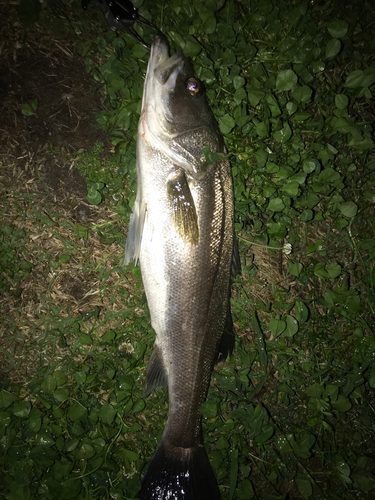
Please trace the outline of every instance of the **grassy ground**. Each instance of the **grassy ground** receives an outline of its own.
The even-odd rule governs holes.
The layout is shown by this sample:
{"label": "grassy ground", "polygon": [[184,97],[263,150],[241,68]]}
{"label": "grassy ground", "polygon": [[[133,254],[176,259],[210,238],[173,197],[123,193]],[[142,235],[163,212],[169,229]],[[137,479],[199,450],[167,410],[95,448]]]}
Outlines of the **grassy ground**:
{"label": "grassy ground", "polygon": [[[225,139],[233,171],[242,273],[233,286],[232,309],[237,333],[235,353],[213,375],[208,399],[202,408],[206,444],[224,499],[375,499],[375,394],[374,290],[375,280],[374,196],[375,164],[373,133],[375,113],[374,9],[370,2],[220,2],[163,3],[144,0],[134,4],[167,34],[173,51],[182,50],[192,58],[199,78],[205,83],[209,100]],[[9,500],[135,498],[143,472],[160,439],[167,414],[167,397],[161,389],[144,401],[142,394],[145,370],[154,338],[138,266],[122,265],[127,223],[136,192],[135,140],[148,53],[127,35],[111,33],[98,9],[81,10],[78,1],[57,2],[20,1],[0,4],[0,102],[0,177],[0,305],[0,498]]]}

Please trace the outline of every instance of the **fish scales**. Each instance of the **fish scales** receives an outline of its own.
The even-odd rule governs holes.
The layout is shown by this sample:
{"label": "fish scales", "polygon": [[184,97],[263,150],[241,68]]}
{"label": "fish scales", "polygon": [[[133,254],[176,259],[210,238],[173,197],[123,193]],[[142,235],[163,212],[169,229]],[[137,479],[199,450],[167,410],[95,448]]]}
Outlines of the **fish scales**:
{"label": "fish scales", "polygon": [[137,495],[142,499],[211,500],[220,499],[217,483],[207,457],[202,438],[200,406],[206,399],[213,367],[224,331],[229,307],[231,266],[233,251],[233,187],[229,163],[223,159],[208,165],[202,152],[204,146],[209,145],[212,152],[224,152],[223,142],[204,95],[195,96],[187,86],[203,85],[195,78],[190,61],[180,53],[170,57],[167,40],[158,35],[153,42],[146,78],[137,144],[137,196],[131,219],[126,249],[125,262],[139,258],[144,286],[156,339],[146,376],[146,396],[158,385],[167,386],[169,395],[168,418],[161,441],[143,479],[141,492]]}

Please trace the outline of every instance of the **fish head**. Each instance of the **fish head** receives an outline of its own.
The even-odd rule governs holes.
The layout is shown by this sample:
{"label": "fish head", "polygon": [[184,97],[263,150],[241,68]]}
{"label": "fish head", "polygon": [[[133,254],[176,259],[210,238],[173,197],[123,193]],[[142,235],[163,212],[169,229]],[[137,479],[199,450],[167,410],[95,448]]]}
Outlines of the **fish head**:
{"label": "fish head", "polygon": [[216,122],[210,109],[207,100],[204,85],[195,75],[191,61],[181,51],[170,57],[168,41],[164,35],[157,35],[152,44],[145,82],[140,123],[141,135],[147,141],[152,141],[160,149],[172,159],[175,164],[181,167],[191,176],[198,179],[204,175],[208,167],[203,151],[204,146],[209,146],[212,153],[223,151],[223,141]]}

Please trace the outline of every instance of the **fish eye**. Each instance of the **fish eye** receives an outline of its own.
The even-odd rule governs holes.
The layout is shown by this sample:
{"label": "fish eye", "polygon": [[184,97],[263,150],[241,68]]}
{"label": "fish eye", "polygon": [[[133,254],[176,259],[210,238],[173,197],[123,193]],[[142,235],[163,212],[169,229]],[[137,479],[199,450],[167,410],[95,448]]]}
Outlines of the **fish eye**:
{"label": "fish eye", "polygon": [[199,97],[201,94],[202,89],[203,85],[202,84],[198,79],[195,78],[191,78],[187,80],[186,84],[186,88],[193,97]]}

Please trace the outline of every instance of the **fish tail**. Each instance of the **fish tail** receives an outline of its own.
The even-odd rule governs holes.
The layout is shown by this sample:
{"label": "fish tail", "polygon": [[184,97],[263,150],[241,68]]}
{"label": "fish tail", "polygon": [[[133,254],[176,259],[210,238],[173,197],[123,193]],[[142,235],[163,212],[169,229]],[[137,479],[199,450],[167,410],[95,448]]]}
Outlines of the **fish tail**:
{"label": "fish tail", "polygon": [[193,448],[172,447],[166,444],[165,440],[162,440],[158,447],[142,481],[142,487],[136,498],[142,500],[222,500],[216,479],[208,458],[206,450],[203,445],[199,445]]}

